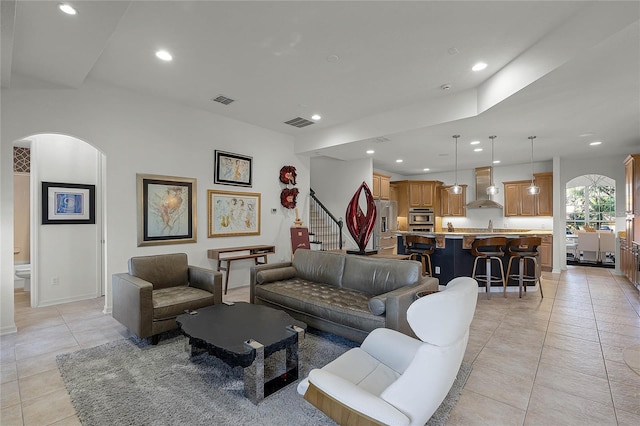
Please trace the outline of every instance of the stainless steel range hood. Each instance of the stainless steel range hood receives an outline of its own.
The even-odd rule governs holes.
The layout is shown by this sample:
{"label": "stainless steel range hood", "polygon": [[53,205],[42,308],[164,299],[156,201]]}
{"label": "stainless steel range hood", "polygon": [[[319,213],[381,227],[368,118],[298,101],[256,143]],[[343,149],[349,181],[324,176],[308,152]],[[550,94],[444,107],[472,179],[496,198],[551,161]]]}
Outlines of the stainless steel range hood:
{"label": "stainless steel range hood", "polygon": [[486,167],[476,168],[475,171],[476,195],[476,200],[469,203],[464,207],[468,209],[487,208],[493,208],[502,209],[503,206],[492,200],[490,195],[487,194],[486,189],[491,185],[492,177],[492,167],[488,166]]}

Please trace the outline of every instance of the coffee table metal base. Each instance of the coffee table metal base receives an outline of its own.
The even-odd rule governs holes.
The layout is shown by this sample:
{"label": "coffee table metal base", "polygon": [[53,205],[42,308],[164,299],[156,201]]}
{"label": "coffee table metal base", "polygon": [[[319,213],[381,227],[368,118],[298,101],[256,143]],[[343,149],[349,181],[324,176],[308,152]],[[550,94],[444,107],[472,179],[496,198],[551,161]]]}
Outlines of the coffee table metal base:
{"label": "coffee table metal base", "polygon": [[[264,349],[264,345],[254,340],[250,340],[244,343],[249,348],[255,350],[256,355],[254,361],[247,367],[243,368],[244,395],[253,403],[258,404],[266,397],[281,389],[299,378],[299,357],[298,352],[299,344],[304,337],[305,330],[297,326],[293,325],[286,328],[293,333],[297,333],[297,338],[293,343],[286,346],[286,367],[284,373],[266,382],[265,381],[264,366],[265,360]],[[190,339],[185,340],[185,350],[193,356],[202,352],[206,352],[206,349],[196,347],[190,343]]]}

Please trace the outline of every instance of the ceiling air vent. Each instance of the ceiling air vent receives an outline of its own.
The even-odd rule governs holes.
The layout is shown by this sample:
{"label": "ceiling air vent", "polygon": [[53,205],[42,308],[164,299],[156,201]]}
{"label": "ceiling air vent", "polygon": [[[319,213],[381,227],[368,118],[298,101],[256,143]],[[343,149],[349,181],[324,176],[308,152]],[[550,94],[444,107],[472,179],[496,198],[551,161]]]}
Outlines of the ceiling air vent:
{"label": "ceiling air vent", "polygon": [[215,98],[211,99],[214,101],[225,105],[229,105],[231,103],[235,100],[222,95],[220,95]]}
{"label": "ceiling air vent", "polygon": [[295,118],[285,122],[285,124],[288,124],[292,126],[300,128],[305,127],[309,125],[314,124],[314,122],[300,117],[296,117],[298,118]]}

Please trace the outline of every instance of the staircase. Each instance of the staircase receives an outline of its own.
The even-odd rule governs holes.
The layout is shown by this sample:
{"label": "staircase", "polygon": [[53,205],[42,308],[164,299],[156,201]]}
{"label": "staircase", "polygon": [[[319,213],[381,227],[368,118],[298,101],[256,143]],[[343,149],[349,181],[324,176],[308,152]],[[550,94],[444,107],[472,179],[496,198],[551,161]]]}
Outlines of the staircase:
{"label": "staircase", "polygon": [[309,213],[309,229],[310,235],[313,234],[313,240],[317,249],[322,250],[341,250],[343,246],[342,231],[343,223],[342,219],[336,219],[315,196],[315,193],[311,190],[310,206]]}

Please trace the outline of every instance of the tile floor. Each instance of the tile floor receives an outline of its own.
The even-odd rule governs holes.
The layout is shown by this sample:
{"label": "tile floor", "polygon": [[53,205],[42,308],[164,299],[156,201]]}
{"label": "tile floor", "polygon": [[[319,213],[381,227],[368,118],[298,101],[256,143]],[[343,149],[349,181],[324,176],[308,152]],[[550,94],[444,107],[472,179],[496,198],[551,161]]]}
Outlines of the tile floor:
{"label": "tile floor", "polygon": [[[613,275],[609,269],[572,267],[561,274],[544,273],[544,300],[534,291],[519,299],[517,293],[509,293],[506,299],[494,292],[490,301],[480,292],[465,359],[473,364],[473,370],[448,423],[454,425],[640,425],[640,377],[624,364],[621,353],[625,347],[640,343],[640,294],[625,278]],[[103,298],[44,308],[29,308],[28,293],[17,291],[15,295],[17,334],[1,336],[1,386],[0,425],[79,425],[56,365],[54,356],[129,336],[128,332],[116,321],[101,312],[105,303]],[[226,300],[248,301],[248,287],[229,290]]]}

